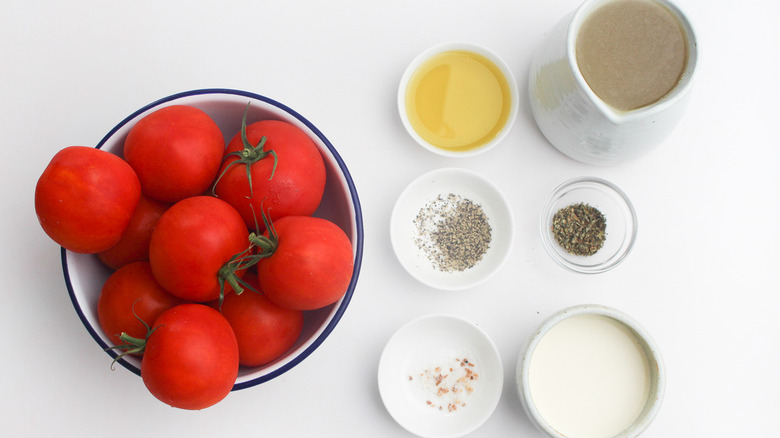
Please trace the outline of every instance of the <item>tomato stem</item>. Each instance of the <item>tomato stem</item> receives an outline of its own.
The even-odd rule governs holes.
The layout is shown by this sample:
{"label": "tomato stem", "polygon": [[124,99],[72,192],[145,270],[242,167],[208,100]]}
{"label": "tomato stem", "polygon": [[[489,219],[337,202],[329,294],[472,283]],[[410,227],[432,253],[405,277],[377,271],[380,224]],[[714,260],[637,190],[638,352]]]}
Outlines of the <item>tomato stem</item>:
{"label": "tomato stem", "polygon": [[261,214],[265,227],[268,232],[268,236],[260,235],[253,233],[250,236],[250,241],[253,245],[257,246],[260,250],[259,254],[269,258],[275,251],[278,246],[278,235],[270,218],[261,207]]}
{"label": "tomato stem", "polygon": [[[246,282],[238,275],[238,271],[246,270],[260,262],[261,259],[271,256],[275,251],[278,245],[278,235],[270,219],[263,209],[261,204],[261,213],[265,226],[269,233],[269,237],[252,232],[248,235],[249,247],[240,253],[235,254],[222,266],[218,272],[218,281],[220,289],[219,295],[218,306],[221,309],[225,294],[225,282],[229,285],[237,295],[243,294],[244,288],[257,292],[251,285]],[[253,250],[258,247],[257,253]]]}
{"label": "tomato stem", "polygon": [[127,353],[142,353],[145,347],[146,339],[144,338],[138,338],[131,336],[125,332],[120,333],[120,340],[125,343],[124,347],[134,347],[127,349]]}
{"label": "tomato stem", "polygon": [[220,290],[219,294],[218,307],[221,309],[225,294],[225,284],[227,283],[238,296],[247,289],[257,292],[251,285],[246,282],[238,275],[238,271],[242,271],[248,269],[258,263],[261,258],[266,256],[253,253],[254,246],[252,237],[255,233],[251,233],[249,237],[250,247],[240,253],[235,254],[222,266],[218,272],[218,282]]}
{"label": "tomato stem", "polygon": [[137,299],[133,304],[131,309],[135,318],[139,320],[147,330],[144,338],[140,338],[134,337],[124,332],[119,335],[119,339],[124,343],[116,346],[107,348],[106,350],[115,349],[125,350],[114,359],[111,364],[111,368],[113,371],[115,363],[129,354],[143,354],[145,350],[146,342],[151,335],[158,327],[152,328],[142,319],[135,313],[134,306],[141,299]]}
{"label": "tomato stem", "polygon": [[251,169],[252,164],[267,157],[269,155],[273,156],[274,162],[272,170],[268,180],[273,179],[278,162],[278,156],[274,150],[265,151],[264,146],[267,140],[267,136],[262,136],[257,145],[253,146],[248,139],[246,130],[247,126],[246,121],[248,111],[250,103],[249,102],[243,115],[240,133],[243,146],[242,150],[229,153],[224,156],[223,161],[228,159],[228,157],[235,156],[239,158],[228,164],[216,180],[212,188],[212,194],[216,196],[216,186],[229,169],[235,165],[245,165],[246,174],[249,185],[249,198],[253,197],[253,191]]}

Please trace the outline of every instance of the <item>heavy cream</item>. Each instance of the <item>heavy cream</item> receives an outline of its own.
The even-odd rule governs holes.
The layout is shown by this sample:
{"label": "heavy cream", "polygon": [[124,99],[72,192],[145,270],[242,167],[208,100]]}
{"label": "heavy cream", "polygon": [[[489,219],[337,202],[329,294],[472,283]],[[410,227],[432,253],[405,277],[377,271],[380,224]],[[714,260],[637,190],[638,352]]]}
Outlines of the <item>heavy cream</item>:
{"label": "heavy cream", "polygon": [[611,438],[631,426],[638,418],[647,404],[650,391],[651,375],[648,358],[640,342],[631,330],[619,321],[603,315],[581,314],[563,320],[552,327],[539,341],[532,354],[529,367],[528,383],[533,402],[542,417],[557,431],[570,438]]}

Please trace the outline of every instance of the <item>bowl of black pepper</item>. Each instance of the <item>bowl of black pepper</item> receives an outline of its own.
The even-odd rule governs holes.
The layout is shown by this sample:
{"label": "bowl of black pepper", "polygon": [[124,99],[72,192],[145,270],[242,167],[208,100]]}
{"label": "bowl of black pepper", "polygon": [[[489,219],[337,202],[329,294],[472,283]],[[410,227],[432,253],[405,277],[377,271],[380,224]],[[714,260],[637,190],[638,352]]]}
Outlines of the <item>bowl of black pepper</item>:
{"label": "bowl of black pepper", "polygon": [[390,232],[392,247],[399,261],[409,274],[426,285],[440,290],[460,290],[474,287],[486,281],[502,267],[510,252],[514,234],[512,213],[507,200],[497,186],[478,173],[461,168],[442,168],[427,173],[413,180],[399,196],[392,211]]}
{"label": "bowl of black pepper", "polygon": [[550,196],[541,213],[540,230],[542,241],[545,249],[555,262],[571,271],[587,274],[604,273],[622,263],[631,251],[635,242],[637,230],[637,219],[635,210],[627,195],[613,183],[597,177],[579,177],[567,181],[557,187]]}

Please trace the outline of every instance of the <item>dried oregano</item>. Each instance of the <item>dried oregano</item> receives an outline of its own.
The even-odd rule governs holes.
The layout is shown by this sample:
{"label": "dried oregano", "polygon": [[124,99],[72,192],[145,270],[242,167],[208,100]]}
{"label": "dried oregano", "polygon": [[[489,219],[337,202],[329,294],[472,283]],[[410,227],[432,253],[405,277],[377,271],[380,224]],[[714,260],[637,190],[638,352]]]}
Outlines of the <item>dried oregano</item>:
{"label": "dried oregano", "polygon": [[594,254],[603,247],[606,237],[606,218],[598,209],[585,203],[576,203],[560,209],[555,213],[552,222],[551,229],[559,245],[568,252],[574,255],[589,256]]}

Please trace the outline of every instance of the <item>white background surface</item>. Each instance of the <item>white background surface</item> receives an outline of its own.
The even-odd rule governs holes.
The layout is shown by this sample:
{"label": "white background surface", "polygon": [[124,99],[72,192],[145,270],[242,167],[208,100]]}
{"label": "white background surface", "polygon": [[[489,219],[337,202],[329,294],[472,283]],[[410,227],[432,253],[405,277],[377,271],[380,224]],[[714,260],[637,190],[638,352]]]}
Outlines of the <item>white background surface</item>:
{"label": "white background surface", "polygon": [[[780,401],[780,329],[774,319],[779,310],[780,192],[778,133],[778,5],[761,0],[728,1],[679,0],[698,30],[702,59],[688,112],[671,138],[650,154],[634,162],[608,168],[581,165],[561,155],[542,138],[528,111],[525,84],[531,52],[558,19],[578,5],[579,0],[328,2],[203,1],[63,2],[4,0],[0,4],[0,127],[3,197],[0,327],[3,335],[0,380],[1,428],[11,436],[261,436],[396,437],[407,433],[388,416],[379,397],[376,380],[377,363],[384,344],[400,325],[422,314],[443,312],[462,316],[485,330],[497,344],[504,362],[505,387],[496,412],[473,437],[540,436],[523,413],[512,382],[517,355],[532,330],[547,316],[568,305],[591,302],[617,307],[636,318],[653,334],[665,357],[668,379],[665,403],[646,437],[774,436]],[[358,289],[342,321],[325,343],[300,365],[273,381],[231,394],[220,404],[199,413],[170,409],[149,395],[139,378],[120,367],[112,372],[109,358],[82,327],[69,300],[61,273],[59,248],[44,235],[34,215],[33,193],[36,180],[56,150],[75,144],[94,146],[116,123],[145,104],[179,91],[215,87],[244,89],[284,102],[317,125],[338,149],[357,183],[365,220],[365,253]],[[422,286],[404,272],[390,248],[388,227],[392,203],[407,183],[422,173],[443,166],[461,166],[489,176],[509,197],[515,216],[516,233],[513,251],[503,270],[484,286],[460,292],[441,292]],[[445,40],[464,40],[486,45],[507,60],[521,87],[522,108],[511,134],[490,153],[468,160],[445,159],[423,150],[405,133],[396,112],[395,87],[408,61],[427,47]],[[541,247],[537,220],[545,198],[561,181],[580,175],[596,175],[613,181],[631,196],[639,215],[639,239],[631,256],[614,271],[596,276],[575,275],[554,264]]]}

